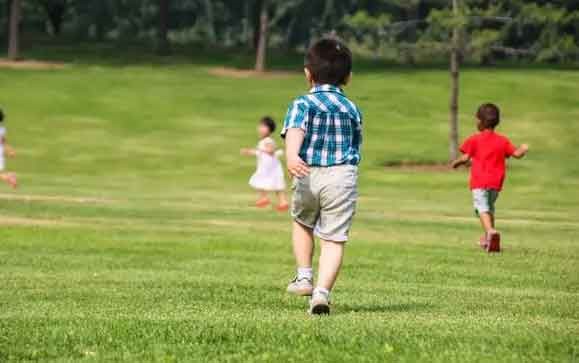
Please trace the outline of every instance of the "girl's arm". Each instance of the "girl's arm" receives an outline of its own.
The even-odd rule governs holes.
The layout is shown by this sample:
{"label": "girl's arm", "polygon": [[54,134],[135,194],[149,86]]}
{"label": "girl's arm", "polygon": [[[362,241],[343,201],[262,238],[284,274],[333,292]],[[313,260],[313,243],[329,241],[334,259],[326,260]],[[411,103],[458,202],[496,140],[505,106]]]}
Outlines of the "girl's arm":
{"label": "girl's arm", "polygon": [[275,145],[272,143],[266,143],[262,149],[258,149],[258,152],[264,152],[270,155],[274,155],[275,153]]}
{"label": "girl's arm", "polygon": [[4,147],[4,151],[6,155],[10,157],[14,157],[16,154],[15,149],[11,146],[6,143],[6,139],[3,135],[1,138],[0,136],[0,145],[1,143]]}
{"label": "girl's arm", "polygon": [[257,150],[256,149],[248,148],[242,148],[240,152],[242,156],[255,156],[257,154]]}
{"label": "girl's arm", "polygon": [[10,157],[14,157],[16,156],[16,152],[14,148],[11,146],[7,144],[4,144],[5,151],[6,155]]}

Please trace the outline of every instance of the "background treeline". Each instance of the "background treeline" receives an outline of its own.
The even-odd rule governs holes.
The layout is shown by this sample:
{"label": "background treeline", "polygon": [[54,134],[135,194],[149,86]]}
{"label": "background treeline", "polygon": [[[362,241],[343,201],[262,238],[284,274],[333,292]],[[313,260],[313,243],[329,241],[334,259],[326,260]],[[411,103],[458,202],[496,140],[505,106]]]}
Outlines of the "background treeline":
{"label": "background treeline", "polygon": [[140,42],[149,44],[160,52],[169,52],[172,46],[204,46],[230,48],[259,49],[260,38],[267,48],[275,48],[290,51],[302,51],[313,38],[334,32],[347,41],[357,53],[404,64],[426,63],[445,58],[451,47],[453,30],[459,30],[462,60],[473,63],[486,64],[504,60],[523,60],[529,62],[546,62],[571,63],[579,61],[579,0],[530,1],[526,0],[463,0],[454,5],[452,0],[0,0],[0,38],[5,44],[9,37],[10,10],[14,1],[19,1],[20,12],[19,29],[26,36],[44,35],[65,40],[115,42]]}

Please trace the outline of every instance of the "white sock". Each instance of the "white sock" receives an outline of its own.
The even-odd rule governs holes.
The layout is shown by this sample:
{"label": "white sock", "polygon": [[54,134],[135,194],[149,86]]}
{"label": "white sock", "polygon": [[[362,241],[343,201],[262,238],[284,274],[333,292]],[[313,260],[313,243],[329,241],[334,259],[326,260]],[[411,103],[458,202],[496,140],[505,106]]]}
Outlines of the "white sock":
{"label": "white sock", "polygon": [[325,295],[329,300],[330,292],[328,289],[320,287],[316,287],[313,292],[313,294],[319,293]]}
{"label": "white sock", "polygon": [[313,270],[311,267],[307,267],[305,268],[299,267],[297,270],[297,276],[298,280],[305,279],[303,278],[311,280],[313,279]]}

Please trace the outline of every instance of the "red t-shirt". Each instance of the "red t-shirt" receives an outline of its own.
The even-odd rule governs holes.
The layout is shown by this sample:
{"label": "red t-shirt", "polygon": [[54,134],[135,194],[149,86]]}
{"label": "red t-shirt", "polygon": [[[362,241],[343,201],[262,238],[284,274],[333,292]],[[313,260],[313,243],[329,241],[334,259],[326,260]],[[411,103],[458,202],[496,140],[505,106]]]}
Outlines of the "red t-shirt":
{"label": "red t-shirt", "polygon": [[494,189],[500,191],[502,188],[506,172],[506,159],[515,153],[516,148],[508,138],[491,130],[484,130],[468,138],[463,144],[460,149],[461,152],[470,156],[472,163],[470,179],[470,189]]}

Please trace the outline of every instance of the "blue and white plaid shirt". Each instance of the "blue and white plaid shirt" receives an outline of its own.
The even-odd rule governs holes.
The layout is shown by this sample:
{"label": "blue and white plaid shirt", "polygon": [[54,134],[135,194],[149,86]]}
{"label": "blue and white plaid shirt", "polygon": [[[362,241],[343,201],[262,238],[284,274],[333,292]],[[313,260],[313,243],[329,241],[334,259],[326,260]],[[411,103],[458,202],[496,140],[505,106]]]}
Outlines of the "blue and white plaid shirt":
{"label": "blue and white plaid shirt", "polygon": [[362,116],[356,105],[347,98],[339,87],[325,84],[313,87],[308,94],[300,97],[293,101],[290,105],[284,121],[284,126],[281,134],[284,138],[288,129],[297,128],[301,129],[306,133],[299,154],[300,158],[310,166],[325,167],[339,165],[358,165],[361,159],[360,152],[360,147],[362,140]]}

